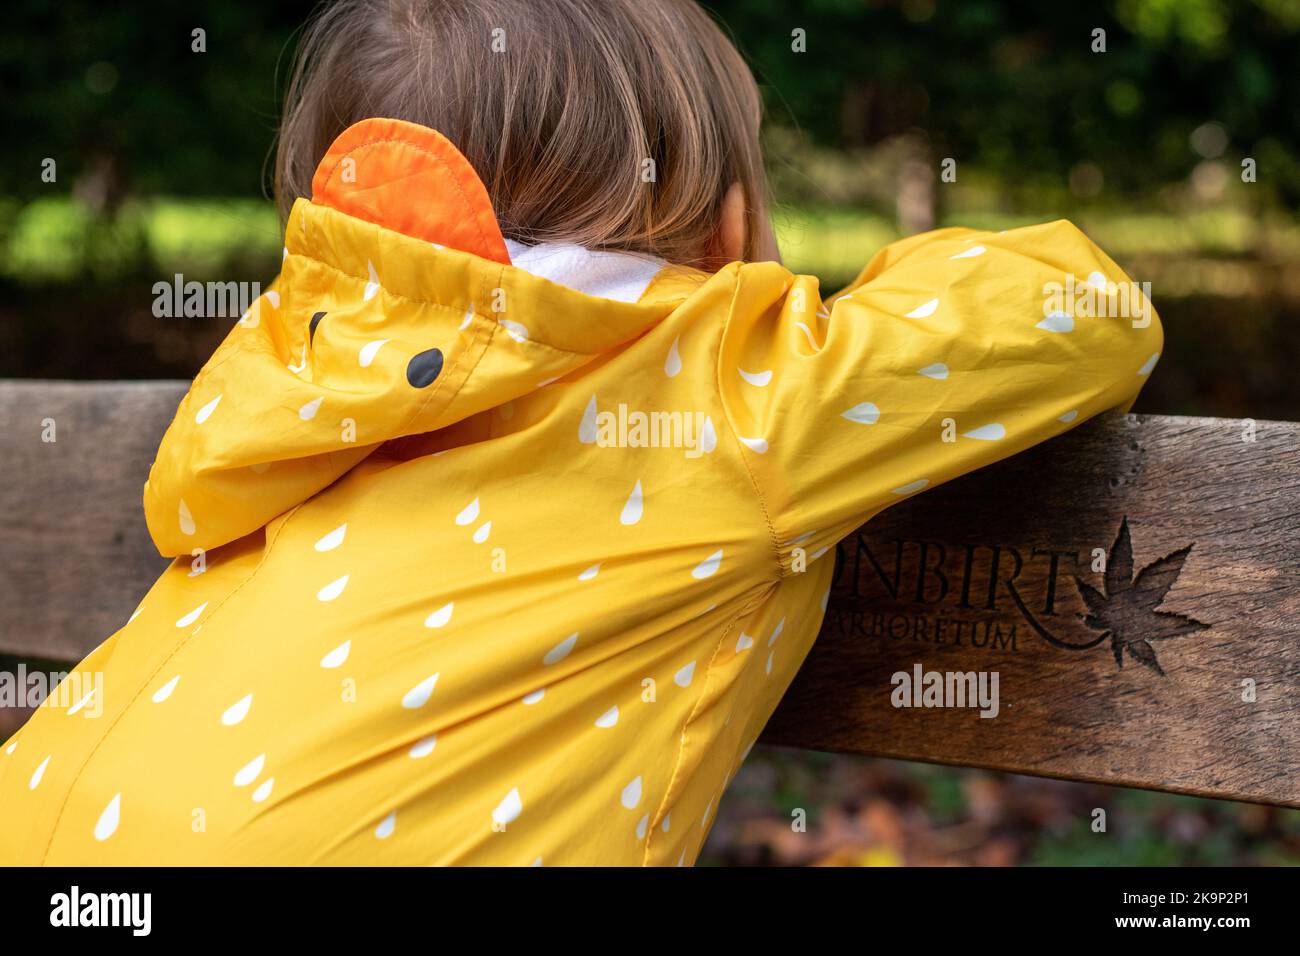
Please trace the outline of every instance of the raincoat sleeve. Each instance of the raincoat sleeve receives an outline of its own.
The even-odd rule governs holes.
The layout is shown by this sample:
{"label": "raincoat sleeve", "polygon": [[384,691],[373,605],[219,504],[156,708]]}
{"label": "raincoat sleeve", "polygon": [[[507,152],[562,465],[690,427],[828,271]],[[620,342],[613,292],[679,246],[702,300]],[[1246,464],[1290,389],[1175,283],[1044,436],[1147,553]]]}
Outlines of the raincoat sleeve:
{"label": "raincoat sleeve", "polygon": [[787,558],[796,545],[808,554],[833,545],[872,515],[905,498],[1023,450],[1111,408],[1128,409],[1162,349],[1162,328],[1144,293],[1076,227],[1064,220],[1002,233],[947,228],[905,239],[881,250],[847,289],[821,304],[813,277],[797,276],[770,262],[742,266],[719,357],[719,378],[724,402],[774,533]]}
{"label": "raincoat sleeve", "polygon": [[[144,489],[144,512],[151,537],[161,555],[170,557],[214,548],[250,533],[328,485],[372,451],[377,443],[360,444],[348,435],[348,415],[338,415],[337,401],[321,405],[332,384],[325,370],[308,368],[311,333],[310,321],[283,308],[276,280],[239,320],[191,384],[161,442]],[[328,417],[333,427],[303,428],[303,423],[317,416]],[[365,395],[350,395],[352,406]]]}

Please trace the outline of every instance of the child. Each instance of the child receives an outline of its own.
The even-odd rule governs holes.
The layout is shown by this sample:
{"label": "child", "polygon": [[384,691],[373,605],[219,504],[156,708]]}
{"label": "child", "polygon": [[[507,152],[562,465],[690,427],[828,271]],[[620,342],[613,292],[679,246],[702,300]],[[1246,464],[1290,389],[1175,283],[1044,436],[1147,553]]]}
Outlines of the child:
{"label": "child", "polygon": [[690,0],[354,0],[331,7],[308,29],[282,126],[275,182],[288,217],[282,273],[197,375],[161,445],[144,491],[146,521],[161,553],[177,557],[124,626],[79,666],[104,675],[101,719],[43,708],[0,755],[0,864],[692,864],[720,799],[813,642],[825,610],[836,542],[887,506],[1131,403],[1162,347],[1159,321],[1090,317],[1045,307],[1052,282],[1125,283],[1121,270],[1066,221],[995,233],[950,228],[901,240],[876,254],[848,290],[822,303],[816,281],[780,266],[765,218],[757,90],[738,53]]}

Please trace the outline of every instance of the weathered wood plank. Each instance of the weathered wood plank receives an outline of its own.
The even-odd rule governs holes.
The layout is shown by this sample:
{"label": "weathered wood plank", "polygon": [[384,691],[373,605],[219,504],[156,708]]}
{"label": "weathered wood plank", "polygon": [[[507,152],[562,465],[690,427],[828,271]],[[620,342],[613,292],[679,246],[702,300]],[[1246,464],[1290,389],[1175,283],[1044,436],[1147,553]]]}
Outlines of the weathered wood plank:
{"label": "weathered wood plank", "polygon": [[[1260,421],[1254,442],[1243,442],[1243,422],[1131,415],[1093,423],[1026,454],[909,500],[882,514],[842,546],[840,570],[822,635],[763,736],[769,743],[933,761],[1300,806],[1300,507],[1300,425]],[[154,553],[145,531],[139,495],[153,452],[182,395],[185,383],[0,382],[0,652],[76,660],[119,627],[166,563]],[[998,672],[999,715],[985,720],[970,708],[893,708],[891,675],[920,663],[924,670]],[[1130,580],[1159,559],[1192,549],[1167,563],[1163,604],[1143,581],[1146,601],[1125,602],[1090,565],[1098,548],[1118,567],[1120,527],[1127,526],[1132,554]],[[1116,663],[1111,637],[1079,619],[1087,612],[1075,578],[1101,593],[1094,623],[1119,635],[1122,666]],[[57,442],[41,441],[45,420],[55,421]],[[1242,699],[1246,680],[1255,682],[1255,700]],[[1160,615],[1181,614],[1206,628]]]}
{"label": "weathered wood plank", "polygon": [[[153,549],[142,517],[142,490],[155,450],[185,391],[185,382],[95,383],[0,380],[0,652],[76,661],[119,628],[167,563]],[[54,442],[47,441],[52,421]]]}
{"label": "weathered wood plank", "polygon": [[[1300,800],[1300,425],[1258,421],[1250,443],[1245,422],[1232,420],[1129,416],[1096,421],[1034,450],[905,502],[879,516],[841,546],[840,567],[821,636],[764,734],[765,742],[873,754],[1298,806]],[[982,719],[974,709],[894,707],[892,674],[922,670],[998,672],[1000,712]],[[1076,579],[1095,590],[1091,622]],[[1093,569],[1094,553],[1105,554],[1113,579]]]}

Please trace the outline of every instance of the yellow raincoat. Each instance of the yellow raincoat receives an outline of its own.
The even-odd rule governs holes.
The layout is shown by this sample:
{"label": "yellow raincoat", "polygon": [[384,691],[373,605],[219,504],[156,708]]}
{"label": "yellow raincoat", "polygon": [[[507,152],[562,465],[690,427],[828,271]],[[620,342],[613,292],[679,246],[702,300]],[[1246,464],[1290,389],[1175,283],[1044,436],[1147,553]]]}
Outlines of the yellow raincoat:
{"label": "yellow raincoat", "polygon": [[485,190],[466,161],[439,133],[396,120],[366,120],[338,139],[288,222],[282,273],[198,373],[160,447],[143,495],[149,531],[172,563],[124,626],[77,667],[103,675],[102,700],[75,713],[45,706],[0,752],[0,864],[692,864],[719,800],[808,651],[823,618],[837,541],[888,505],[1061,433],[1101,411],[1130,404],[1162,349],[1158,319],[1099,317],[1051,300],[1051,284],[1092,284],[1105,302],[1128,277],[1065,220],[998,233],[946,228],[883,248],[848,289],[823,305],[816,280],[773,263],[731,264],[712,275],[665,267],[634,303],[584,294],[512,266]]}

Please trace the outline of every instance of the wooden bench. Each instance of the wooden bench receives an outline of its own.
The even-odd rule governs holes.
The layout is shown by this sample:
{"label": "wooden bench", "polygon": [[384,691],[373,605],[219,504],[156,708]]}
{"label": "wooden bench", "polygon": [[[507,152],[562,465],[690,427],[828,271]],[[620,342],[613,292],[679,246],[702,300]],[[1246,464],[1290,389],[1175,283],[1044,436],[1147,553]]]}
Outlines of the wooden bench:
{"label": "wooden bench", "polygon": [[[762,737],[766,743],[986,768],[1300,807],[1300,426],[1290,423],[1129,415],[1099,419],[1023,455],[898,504],[844,542],[823,633]],[[141,513],[141,488],[158,441],[186,388],[185,382],[83,383],[0,381],[0,654],[74,662],[119,627],[166,563],[151,548]],[[894,707],[895,674],[913,675],[920,671],[998,673],[998,716],[984,719],[973,707]],[[47,420],[57,423],[57,442],[41,441]]]}

